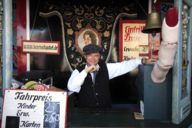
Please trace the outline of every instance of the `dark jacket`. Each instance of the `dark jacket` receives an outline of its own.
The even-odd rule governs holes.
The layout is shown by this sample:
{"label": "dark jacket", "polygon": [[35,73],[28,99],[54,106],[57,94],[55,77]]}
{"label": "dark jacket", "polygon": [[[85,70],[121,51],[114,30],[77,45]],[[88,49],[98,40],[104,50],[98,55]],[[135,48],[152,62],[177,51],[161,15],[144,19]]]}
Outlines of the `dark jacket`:
{"label": "dark jacket", "polygon": [[[77,102],[78,107],[91,108],[107,108],[111,107],[111,99],[109,87],[109,77],[107,67],[105,63],[101,61],[100,63],[99,61],[99,66],[100,66],[99,70],[96,74],[96,77],[95,84],[93,83],[92,78],[90,73],[88,73],[87,77],[86,77],[84,82],[78,95],[78,104]],[[80,73],[83,69],[84,69],[85,65],[84,65],[78,69]]]}

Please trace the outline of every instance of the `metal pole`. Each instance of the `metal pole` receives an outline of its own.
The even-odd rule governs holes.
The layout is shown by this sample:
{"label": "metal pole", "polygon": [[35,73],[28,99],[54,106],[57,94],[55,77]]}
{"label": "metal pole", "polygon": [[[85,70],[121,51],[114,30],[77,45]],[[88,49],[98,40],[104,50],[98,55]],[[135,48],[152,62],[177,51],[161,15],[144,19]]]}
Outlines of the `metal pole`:
{"label": "metal pole", "polygon": [[3,6],[4,12],[3,10],[4,15],[3,28],[3,86],[4,90],[6,88],[10,88],[11,84],[12,74],[13,69],[11,68],[13,68],[12,64],[13,56],[13,52],[12,45],[13,47],[12,37],[12,33],[13,35],[12,30],[12,0],[3,0]]}
{"label": "metal pole", "polygon": [[[31,1],[27,0],[26,1],[26,14],[27,12],[26,17],[27,24],[26,29],[27,27],[26,31],[27,29],[27,40],[30,40],[30,7],[29,2]],[[30,55],[31,54],[27,53],[27,62],[26,67],[27,71],[30,71]]]}
{"label": "metal pole", "polygon": [[148,0],[148,13],[149,15],[152,11],[152,0]]}

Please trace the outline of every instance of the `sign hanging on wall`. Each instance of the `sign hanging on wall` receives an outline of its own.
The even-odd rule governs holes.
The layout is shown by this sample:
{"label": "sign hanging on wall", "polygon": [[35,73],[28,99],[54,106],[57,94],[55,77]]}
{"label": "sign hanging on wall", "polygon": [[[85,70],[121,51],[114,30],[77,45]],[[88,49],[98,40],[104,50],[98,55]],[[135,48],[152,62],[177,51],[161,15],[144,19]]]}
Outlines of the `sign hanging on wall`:
{"label": "sign hanging on wall", "polygon": [[3,109],[2,124],[1,128],[28,128],[26,127],[35,128],[62,128],[66,127],[66,122],[67,92],[61,91],[42,91],[22,90],[5,90]]}
{"label": "sign hanging on wall", "polygon": [[28,53],[35,53],[50,54],[60,54],[60,45],[59,41],[41,41],[27,40],[23,40],[22,43],[22,48],[23,52]]}
{"label": "sign hanging on wall", "polygon": [[149,56],[149,47],[148,34],[141,33],[145,25],[145,21],[143,20],[121,20],[119,25],[119,57],[121,61],[123,60],[127,60],[135,58],[145,57],[148,58]]}

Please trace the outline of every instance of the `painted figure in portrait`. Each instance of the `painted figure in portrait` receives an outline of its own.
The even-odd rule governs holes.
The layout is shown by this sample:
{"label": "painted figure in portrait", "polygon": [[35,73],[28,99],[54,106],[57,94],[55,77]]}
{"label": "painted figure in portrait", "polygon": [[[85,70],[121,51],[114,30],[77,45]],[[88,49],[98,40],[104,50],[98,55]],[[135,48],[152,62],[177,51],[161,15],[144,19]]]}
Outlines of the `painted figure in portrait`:
{"label": "painted figure in portrait", "polygon": [[77,49],[78,52],[82,54],[82,51],[83,47],[87,45],[93,43],[91,44],[95,44],[100,46],[100,40],[99,36],[100,37],[98,33],[92,29],[90,28],[86,29],[88,28],[86,28],[80,31],[81,32],[76,33],[76,45],[75,45]]}

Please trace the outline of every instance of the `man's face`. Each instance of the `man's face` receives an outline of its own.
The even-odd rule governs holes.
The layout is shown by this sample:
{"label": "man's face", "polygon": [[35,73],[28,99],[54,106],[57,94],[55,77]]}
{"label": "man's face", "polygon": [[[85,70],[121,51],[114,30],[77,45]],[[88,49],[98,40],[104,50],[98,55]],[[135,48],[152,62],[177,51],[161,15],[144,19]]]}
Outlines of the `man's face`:
{"label": "man's face", "polygon": [[93,65],[94,65],[98,64],[100,57],[100,53],[98,52],[96,53],[92,53],[85,55],[86,62],[88,66]]}

